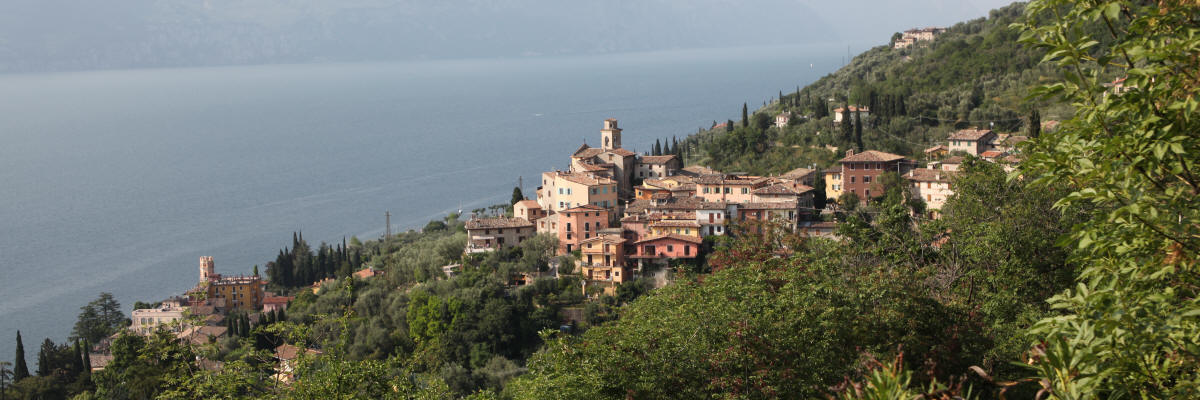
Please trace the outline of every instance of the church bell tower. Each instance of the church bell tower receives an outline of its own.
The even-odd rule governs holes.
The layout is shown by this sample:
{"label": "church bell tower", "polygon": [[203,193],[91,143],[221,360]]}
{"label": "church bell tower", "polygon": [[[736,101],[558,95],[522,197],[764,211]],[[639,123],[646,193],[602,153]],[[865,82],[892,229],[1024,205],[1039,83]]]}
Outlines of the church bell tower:
{"label": "church bell tower", "polygon": [[212,256],[201,256],[199,262],[199,277],[200,283],[204,283],[209,281],[209,279],[215,275],[214,268],[214,262]]}
{"label": "church bell tower", "polygon": [[609,118],[604,121],[604,127],[601,132],[602,134],[602,149],[607,150],[611,150],[621,148],[621,130],[618,126],[618,121],[614,118]]}

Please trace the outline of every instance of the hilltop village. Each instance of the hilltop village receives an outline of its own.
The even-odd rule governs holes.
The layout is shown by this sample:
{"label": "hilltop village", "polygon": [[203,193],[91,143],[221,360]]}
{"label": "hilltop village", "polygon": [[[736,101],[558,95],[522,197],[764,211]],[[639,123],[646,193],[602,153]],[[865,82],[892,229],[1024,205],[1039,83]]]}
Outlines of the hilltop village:
{"label": "hilltop village", "polygon": [[[837,239],[832,213],[843,201],[865,202],[882,193],[877,181],[883,172],[896,172],[910,184],[910,194],[926,203],[926,218],[937,218],[947,198],[953,194],[953,177],[967,155],[1002,164],[1009,170],[1021,160],[1016,144],[1028,139],[1023,136],[1000,134],[988,129],[962,129],[948,136],[946,144],[925,149],[923,161],[876,150],[847,151],[836,167],[823,170],[799,168],[775,176],[756,176],[734,171],[719,171],[697,165],[684,166],[678,155],[640,155],[622,147],[622,130],[614,118],[604,120],[598,149],[583,144],[570,155],[570,170],[543,172],[535,199],[516,201],[509,216],[471,218],[466,224],[468,241],[464,252],[470,254],[514,247],[537,234],[549,234],[557,238],[557,255],[573,255],[587,284],[603,288],[603,294],[615,294],[617,286],[675,262],[686,262],[700,257],[712,247],[707,238],[728,234],[735,226],[761,233],[765,226],[777,226],[802,235]],[[835,109],[835,123],[852,120],[844,108]],[[849,107],[859,121],[869,110],[865,107]],[[792,115],[783,112],[776,117],[776,124],[787,124]],[[814,205],[818,194],[829,201],[823,210]]]}

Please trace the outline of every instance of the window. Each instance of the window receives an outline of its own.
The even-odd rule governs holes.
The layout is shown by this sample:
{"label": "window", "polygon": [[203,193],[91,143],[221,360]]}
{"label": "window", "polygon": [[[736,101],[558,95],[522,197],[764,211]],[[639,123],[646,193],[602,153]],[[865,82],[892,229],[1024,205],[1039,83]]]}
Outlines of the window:
{"label": "window", "polygon": [[608,187],[604,187],[601,189],[603,189],[602,193],[607,194],[608,192]]}
{"label": "window", "polygon": [[708,194],[710,192],[708,187],[703,187],[702,189],[704,194]]}
{"label": "window", "polygon": [[568,232],[572,230],[571,228],[571,224],[569,221],[566,225],[566,229]]}
{"label": "window", "polygon": [[854,176],[850,177],[850,183],[852,183],[852,184],[856,182],[856,177],[852,177]]}
{"label": "window", "polygon": [[569,195],[573,193],[572,192],[570,188],[567,188],[565,193]]}
{"label": "window", "polygon": [[869,176],[864,176],[863,179],[863,183],[869,183],[871,179],[871,177]]}
{"label": "window", "polygon": [[684,249],[684,255],[690,255],[691,246],[685,246]]}
{"label": "window", "polygon": [[931,188],[931,183],[929,182],[926,183],[926,188]]}
{"label": "window", "polygon": [[667,252],[672,252],[673,250],[673,245],[667,245]]}
{"label": "window", "polygon": [[645,173],[644,171],[640,171],[639,174],[640,177],[645,177]]}
{"label": "window", "polygon": [[730,194],[731,192],[731,188],[727,187],[725,187],[724,190],[724,194]]}
{"label": "window", "polygon": [[868,189],[866,190],[865,191],[865,197],[870,197],[870,190]]}
{"label": "window", "polygon": [[749,189],[747,188],[741,188],[741,194],[747,194],[749,193]]}
{"label": "window", "polygon": [[850,169],[849,167],[850,170],[854,170],[856,169],[856,165],[857,164],[851,163],[849,165]]}

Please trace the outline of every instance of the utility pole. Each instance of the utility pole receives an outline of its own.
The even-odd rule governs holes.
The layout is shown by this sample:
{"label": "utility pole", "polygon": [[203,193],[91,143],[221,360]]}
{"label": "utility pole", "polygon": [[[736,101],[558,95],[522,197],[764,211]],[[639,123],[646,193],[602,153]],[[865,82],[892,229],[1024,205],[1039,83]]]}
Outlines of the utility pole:
{"label": "utility pole", "polygon": [[385,240],[387,240],[391,235],[390,215],[390,211],[385,210],[386,229],[385,230],[386,234],[385,235]]}

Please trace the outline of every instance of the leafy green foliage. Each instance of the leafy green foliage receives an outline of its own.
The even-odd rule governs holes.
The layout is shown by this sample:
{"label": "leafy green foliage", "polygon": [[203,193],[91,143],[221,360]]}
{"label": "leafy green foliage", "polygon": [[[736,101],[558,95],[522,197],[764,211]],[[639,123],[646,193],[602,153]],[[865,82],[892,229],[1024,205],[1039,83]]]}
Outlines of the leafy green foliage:
{"label": "leafy green foliage", "polygon": [[[1200,91],[1197,58],[1200,53],[1200,35],[1196,29],[1200,6],[1192,1],[1080,1],[1042,0],[1032,2],[1025,11],[1031,22],[1019,25],[1022,40],[1046,53],[1043,61],[1062,70],[1063,79],[1039,90],[1038,94],[1059,98],[1078,107],[1076,116],[1032,143],[1022,174],[1033,176],[1041,187],[1068,192],[1055,206],[1063,210],[1096,209],[1094,216],[1075,226],[1065,244],[1077,249],[1077,261],[1082,267],[1076,287],[1053,298],[1050,303],[1064,314],[1040,321],[1031,332],[1045,342],[1036,349],[1034,366],[1052,395],[1066,399],[1101,397],[1194,398],[1200,395],[1200,308],[1197,298],[1200,281],[1196,261],[1200,251],[1200,206],[1200,168],[1195,155],[1200,154],[1200,121],[1195,117]],[[1125,78],[1122,90],[1104,86],[1113,75]],[[1086,21],[1100,30],[1086,30],[1076,21]]]}

